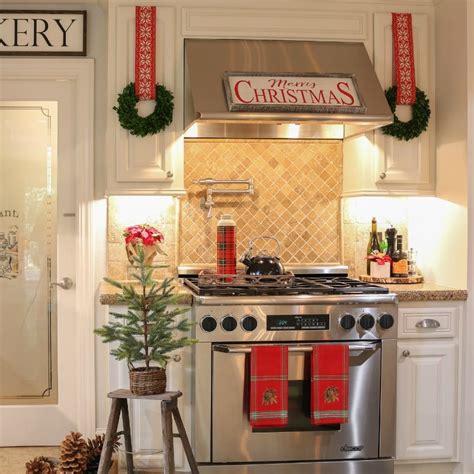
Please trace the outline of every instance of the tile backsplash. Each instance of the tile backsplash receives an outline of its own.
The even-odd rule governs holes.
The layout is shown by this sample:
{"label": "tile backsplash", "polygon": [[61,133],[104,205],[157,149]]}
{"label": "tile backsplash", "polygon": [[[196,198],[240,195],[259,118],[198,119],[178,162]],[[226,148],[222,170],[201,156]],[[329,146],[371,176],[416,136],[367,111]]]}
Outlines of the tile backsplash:
{"label": "tile backsplash", "polygon": [[[214,264],[216,224],[221,213],[230,213],[237,222],[239,255],[245,251],[249,239],[264,234],[275,236],[281,242],[283,263],[315,263],[342,262],[349,266],[350,276],[357,277],[364,273],[366,267],[365,256],[372,216],[377,216],[380,231],[384,231],[391,223],[404,235],[407,246],[409,203],[402,198],[367,197],[341,199],[342,187],[342,143],[338,141],[267,141],[219,140],[203,141],[191,140],[185,142],[185,184],[188,194],[180,199],[170,197],[120,196],[108,198],[108,276],[118,279],[130,279],[131,268],[126,257],[122,233],[125,227],[146,222],[159,228],[165,235],[164,249],[169,256],[156,259],[169,267],[157,271],[158,275],[172,275],[179,263]],[[209,177],[220,179],[242,179],[253,178],[255,182],[255,195],[214,195],[215,205],[211,219],[207,219],[207,210],[201,206],[206,189],[191,182],[196,179]]]}
{"label": "tile backsplash", "polygon": [[[341,249],[340,214],[342,183],[342,142],[333,140],[321,141],[217,140],[190,140],[185,142],[185,186],[188,194],[182,198],[179,226],[179,251],[178,260],[182,263],[215,263],[215,238],[217,222],[221,213],[231,214],[237,224],[238,256],[245,252],[249,239],[262,235],[276,236],[281,245],[282,263],[340,262]],[[201,206],[207,189],[192,182],[202,178],[229,179],[254,179],[255,195],[217,195],[213,197],[215,204],[212,217],[207,219],[207,210]]]}

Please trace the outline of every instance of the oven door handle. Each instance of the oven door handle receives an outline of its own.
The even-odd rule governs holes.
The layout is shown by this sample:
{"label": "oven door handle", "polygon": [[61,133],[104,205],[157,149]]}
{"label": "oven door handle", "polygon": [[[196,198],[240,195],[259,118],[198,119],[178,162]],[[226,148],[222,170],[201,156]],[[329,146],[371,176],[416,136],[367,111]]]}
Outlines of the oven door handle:
{"label": "oven door handle", "polygon": [[[227,346],[228,345],[214,344],[212,350],[224,353],[251,353],[251,347],[240,347],[236,348]],[[375,344],[366,345],[358,344],[350,344],[349,347],[349,351],[375,351],[377,348]],[[289,346],[288,349],[289,352],[312,352],[313,346],[307,345],[302,346]]]}

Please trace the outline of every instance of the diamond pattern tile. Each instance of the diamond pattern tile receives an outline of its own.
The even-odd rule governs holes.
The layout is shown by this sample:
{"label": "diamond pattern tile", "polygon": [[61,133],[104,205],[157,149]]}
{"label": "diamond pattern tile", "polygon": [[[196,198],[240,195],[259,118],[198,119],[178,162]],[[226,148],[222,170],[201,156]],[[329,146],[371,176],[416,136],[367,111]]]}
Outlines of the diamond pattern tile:
{"label": "diamond pattern tile", "polygon": [[[245,251],[249,239],[261,235],[272,235],[280,241],[282,248],[281,258],[284,263],[332,263],[341,261],[341,243],[340,214],[342,186],[342,141],[274,141],[214,140],[206,141],[197,140],[185,142],[185,184],[188,194],[181,199],[181,209],[179,227],[179,262],[184,263],[215,263],[215,237],[217,221],[221,213],[230,213],[237,223],[238,255]],[[206,189],[192,183],[193,179],[208,178],[221,179],[240,179],[255,178],[255,195],[216,195],[212,218],[207,220],[207,210],[201,208]]]}

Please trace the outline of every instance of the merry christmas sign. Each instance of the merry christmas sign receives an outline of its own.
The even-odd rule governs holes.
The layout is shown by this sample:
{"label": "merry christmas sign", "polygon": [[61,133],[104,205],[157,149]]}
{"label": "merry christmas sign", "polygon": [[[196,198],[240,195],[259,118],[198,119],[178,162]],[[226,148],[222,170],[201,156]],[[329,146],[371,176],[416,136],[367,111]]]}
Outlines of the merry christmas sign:
{"label": "merry christmas sign", "polygon": [[358,88],[356,79],[353,74],[281,74],[225,72],[224,81],[229,111],[282,112],[348,113],[361,114],[365,113],[366,109]]}

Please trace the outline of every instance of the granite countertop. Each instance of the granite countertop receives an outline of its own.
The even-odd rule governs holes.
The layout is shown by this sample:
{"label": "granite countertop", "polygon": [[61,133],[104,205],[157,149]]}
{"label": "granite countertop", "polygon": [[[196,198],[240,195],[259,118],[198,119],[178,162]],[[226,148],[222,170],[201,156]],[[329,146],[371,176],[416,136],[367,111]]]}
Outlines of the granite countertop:
{"label": "granite countertop", "polygon": [[[101,304],[106,305],[120,305],[119,299],[120,289],[119,289],[108,283],[102,282],[100,286],[100,295],[99,299]],[[174,293],[180,296],[178,303],[184,305],[192,305],[192,295],[191,291],[179,283],[175,282],[173,287],[175,288]]]}
{"label": "granite countertop", "polygon": [[[390,292],[397,294],[399,302],[422,301],[452,301],[456,300],[461,301],[467,299],[467,290],[441,286],[429,283],[422,283],[420,284],[404,284],[380,285],[389,288]],[[100,303],[104,305],[119,305],[118,295],[120,290],[106,282],[103,282],[100,287]],[[191,291],[187,288],[179,283],[175,283],[175,293],[180,294],[179,304],[188,305],[192,305],[193,299]]]}
{"label": "granite countertop", "polygon": [[441,286],[430,283],[423,283],[419,284],[396,284],[380,285],[389,288],[390,292],[397,294],[399,302],[422,301],[441,301],[466,300],[468,295],[467,290]]}

